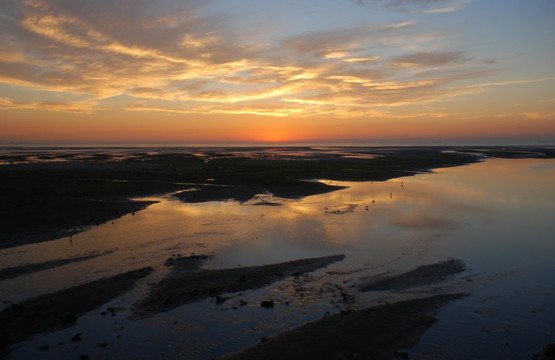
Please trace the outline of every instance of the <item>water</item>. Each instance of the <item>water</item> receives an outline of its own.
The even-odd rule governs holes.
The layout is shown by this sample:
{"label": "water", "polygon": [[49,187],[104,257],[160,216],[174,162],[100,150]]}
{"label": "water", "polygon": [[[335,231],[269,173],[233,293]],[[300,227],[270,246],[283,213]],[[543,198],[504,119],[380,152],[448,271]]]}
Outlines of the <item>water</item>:
{"label": "water", "polygon": [[[338,300],[333,290],[319,295],[317,289],[339,287],[352,294],[356,301],[348,307],[363,308],[387,301],[446,292],[468,292],[471,296],[450,304],[439,314],[440,319],[409,352],[412,359],[446,358],[528,358],[547,343],[555,341],[555,265],[553,261],[555,225],[555,160],[525,159],[488,159],[483,162],[382,182],[326,182],[348,187],[342,190],[292,201],[266,195],[244,204],[231,201],[186,204],[166,196],[147,199],[159,202],[143,210],[73,236],[72,243],[67,238],[9,249],[0,250],[0,268],[93,254],[101,256],[0,282],[1,301],[17,301],[144,266],[153,266],[156,272],[140,282],[136,289],[113,301],[112,305],[128,307],[148,291],[149,285],[169,273],[163,263],[170,255],[211,254],[216,255],[204,267],[217,268],[265,264],[302,258],[339,254],[347,255],[345,260],[298,279],[288,279],[261,289],[237,294],[222,305],[210,299],[181,307],[154,317],[138,321],[129,320],[125,311],[114,317],[103,317],[94,311],[79,319],[75,327],[30,339],[11,354],[13,359],[36,358],[68,359],[84,353],[96,359],[133,358],[204,359],[238,350],[268,336],[347,306]],[[349,286],[362,277],[387,272],[401,272],[422,265],[444,260],[450,257],[464,260],[468,270],[451,281],[431,289],[359,294]],[[259,300],[274,298],[279,305],[269,311],[258,306]],[[69,345],[68,339],[77,332],[83,332],[83,343]],[[50,344],[50,351],[37,351],[38,346]],[[97,346],[102,340],[110,343],[106,349]],[[240,299],[247,301],[247,306],[237,307]],[[280,203],[274,207],[263,203]]]}

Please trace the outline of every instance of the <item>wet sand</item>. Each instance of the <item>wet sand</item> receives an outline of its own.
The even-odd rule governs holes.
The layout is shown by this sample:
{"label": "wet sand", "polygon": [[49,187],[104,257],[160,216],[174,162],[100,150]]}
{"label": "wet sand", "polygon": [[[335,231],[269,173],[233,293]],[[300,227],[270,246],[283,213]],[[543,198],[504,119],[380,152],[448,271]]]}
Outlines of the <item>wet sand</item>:
{"label": "wet sand", "polygon": [[[294,328],[237,353],[221,359],[269,359],[338,358],[387,358],[396,355],[399,350],[414,345],[425,331],[438,320],[434,317],[442,306],[466,295],[460,294],[444,294],[421,299],[408,300],[355,311],[346,311]],[[153,285],[150,293],[131,307],[130,319],[144,318],[190,303],[213,297],[217,303],[230,299],[237,292],[259,288],[290,277],[309,273],[344,259],[345,255],[338,255],[297,260],[276,264],[216,270],[202,269],[203,263],[214,257],[210,255],[195,255],[184,257],[177,255],[166,260],[165,265],[173,270],[168,277]],[[149,274],[153,268],[144,268],[35,298],[10,306],[0,313],[0,356],[9,354],[9,346],[36,334],[59,330],[73,325],[80,316],[100,306],[131,289],[137,280]],[[465,266],[462,261],[451,259],[440,263],[421,266],[411,271],[394,276],[375,276],[371,282],[360,281],[356,289],[360,291],[401,289],[417,285],[430,285],[444,280],[451,275],[464,271]],[[273,308],[273,301],[267,300],[260,303],[262,307]],[[55,266],[57,262],[46,262],[42,266]]]}
{"label": "wet sand", "polygon": [[[338,314],[329,316],[283,332],[273,337],[261,339],[259,343],[236,353],[218,358],[222,360],[275,359],[341,359],[345,358],[360,359],[384,359],[402,355],[401,349],[415,345],[424,332],[438,320],[436,316],[443,306],[454,300],[467,296],[467,294],[455,293],[402,301],[355,311],[342,311]],[[187,303],[201,300],[211,296],[222,302],[229,299],[221,295],[260,287],[285,278],[312,271],[337,261],[343,260],[343,255],[292,261],[284,263],[253,267],[244,267],[220,270],[196,270],[187,265],[187,271],[175,274],[155,285],[150,295],[145,299],[135,304],[132,310],[132,318],[141,318],[174,308]],[[446,280],[450,276],[465,270],[463,261],[451,259],[440,263],[421,266],[411,271],[395,276],[377,276],[372,282],[359,285],[357,290],[364,291],[382,289],[403,289],[408,287],[429,285]],[[203,258],[182,258],[183,264],[198,264]],[[261,302],[260,306],[272,308],[274,303],[270,300]]]}
{"label": "wet sand", "polygon": [[386,276],[380,275],[367,278],[361,279],[357,285],[357,289],[361,291],[397,290],[401,290],[414,287],[428,285],[447,280],[450,276],[465,271],[465,265],[462,261],[454,259],[450,259],[446,261],[433,264],[420,266],[415,269],[398,275]]}
{"label": "wet sand", "polygon": [[[400,350],[415,345],[426,330],[438,320],[436,316],[443,306],[468,294],[457,293],[437,295],[424,298],[401,301],[355,311],[346,311],[317,320],[287,331],[270,338],[264,338],[257,344],[236,353],[221,357],[220,360],[278,359],[305,359],[309,358],[322,359],[386,359],[404,355]],[[465,265],[461,260],[450,259],[443,262],[421,266],[413,270],[394,276],[375,275],[371,280],[366,279],[358,284],[356,288],[360,291],[391,290],[400,290],[416,286],[432,285],[446,280],[451,276],[465,270]]]}
{"label": "wet sand", "polygon": [[15,343],[20,342],[36,334],[58,330],[74,325],[78,318],[88,312],[95,309],[128,291],[133,287],[136,281],[146,276],[152,272],[153,268],[144,268],[124,273],[108,278],[102,279],[53,293],[33,298],[17,304],[10,305],[0,313],[0,358],[9,354],[9,346]]}
{"label": "wet sand", "polygon": [[58,198],[44,198],[40,195],[35,198],[20,197],[14,200],[5,202],[4,206],[0,205],[0,225],[3,230],[0,236],[0,249],[13,247],[65,237],[69,237],[88,229],[93,226],[103,224],[128,214],[140,211],[154,203],[150,201],[134,201],[123,199],[112,200],[96,199],[79,199],[62,197]]}
{"label": "wet sand", "polygon": [[192,271],[197,270],[202,266],[204,262],[215,257],[212,255],[193,255],[186,257],[180,255],[176,255],[171,257],[167,259],[164,265],[168,267],[171,267],[174,273],[180,273]]}
{"label": "wet sand", "polygon": [[69,258],[67,259],[59,259],[38,263],[29,264],[13,267],[8,268],[0,269],[0,281],[13,278],[24,275],[49,269],[68,264],[87,260],[106,255],[114,251],[107,251],[101,253]]}
{"label": "wet sand", "polygon": [[217,298],[224,294],[259,288],[291,276],[298,276],[304,273],[311,272],[344,259],[344,254],[324,257],[297,260],[281,263],[261,266],[243,267],[219,270],[201,270],[179,274],[175,274],[163,280],[154,286],[150,294],[144,299],[134,304],[132,311],[132,318],[142,318],[173,309],[184,304],[203,300],[209,297]]}
{"label": "wet sand", "polygon": [[436,315],[443,306],[450,302],[468,296],[464,294],[449,294],[404,301],[352,312],[328,316],[321,319],[284,332],[276,336],[261,340],[258,344],[236,353],[218,358],[218,360],[299,359],[386,359],[401,356],[400,350],[414,345],[428,328],[437,321]]}

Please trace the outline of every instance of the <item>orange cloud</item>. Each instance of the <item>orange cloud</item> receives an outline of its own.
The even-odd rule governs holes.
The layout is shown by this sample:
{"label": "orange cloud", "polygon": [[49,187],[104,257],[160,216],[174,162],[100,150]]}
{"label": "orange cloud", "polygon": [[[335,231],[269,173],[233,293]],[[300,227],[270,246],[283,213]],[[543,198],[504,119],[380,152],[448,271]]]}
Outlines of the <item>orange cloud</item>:
{"label": "orange cloud", "polygon": [[[552,102],[538,102],[543,96],[522,91],[520,96],[503,94],[499,89],[533,86],[548,94],[555,78],[538,71],[535,77],[519,68],[510,68],[500,54],[488,53],[480,57],[456,30],[427,21],[461,8],[466,1],[385,0],[357,1],[362,5],[380,8],[384,13],[393,10],[395,16],[379,21],[349,21],[329,27],[306,24],[300,30],[267,26],[261,21],[254,31],[248,16],[211,13],[203,2],[172,2],[172,7],[155,9],[146,3],[129,0],[90,3],[44,0],[0,2],[0,108],[3,117],[25,115],[35,121],[53,112],[85,118],[87,133],[102,137],[111,131],[101,131],[101,126],[133,135],[137,139],[149,136],[172,139],[217,138],[221,135],[210,131],[210,125],[222,132],[230,139],[293,139],[348,139],[470,135],[474,132],[517,134],[511,127],[513,122],[522,127],[532,124],[538,129],[526,129],[531,133],[554,132],[549,122],[555,112]],[[108,113],[113,121],[126,123],[128,128],[115,128],[104,120]],[[156,130],[160,118],[164,119],[167,131]],[[131,119],[145,121],[136,130]],[[146,121],[149,116],[157,121]]]}

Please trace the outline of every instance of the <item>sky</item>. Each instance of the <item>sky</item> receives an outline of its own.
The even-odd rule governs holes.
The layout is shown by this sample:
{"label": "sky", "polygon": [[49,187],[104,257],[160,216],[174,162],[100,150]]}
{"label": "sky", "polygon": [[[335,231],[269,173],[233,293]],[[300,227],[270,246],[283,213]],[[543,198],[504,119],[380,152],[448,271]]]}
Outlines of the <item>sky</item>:
{"label": "sky", "polygon": [[0,145],[48,144],[365,144],[555,144],[555,0],[212,0],[0,0]]}

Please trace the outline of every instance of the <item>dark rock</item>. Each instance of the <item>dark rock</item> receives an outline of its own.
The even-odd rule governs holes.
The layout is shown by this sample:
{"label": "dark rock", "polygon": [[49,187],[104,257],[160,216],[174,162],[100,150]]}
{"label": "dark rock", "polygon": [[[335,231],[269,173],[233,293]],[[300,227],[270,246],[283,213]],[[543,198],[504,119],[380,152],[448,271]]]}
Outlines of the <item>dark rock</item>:
{"label": "dark rock", "polygon": [[106,342],[102,342],[98,343],[98,346],[101,347],[107,347],[108,345],[108,343]]}
{"label": "dark rock", "polygon": [[171,266],[175,265],[174,264],[174,258],[170,257],[165,261],[164,265],[168,267]]}
{"label": "dark rock", "polygon": [[215,300],[217,304],[219,304],[225,302],[227,300],[231,298],[229,297],[225,297],[217,295],[216,294]]}
{"label": "dark rock", "polygon": [[49,350],[49,345],[43,345],[39,347],[38,346],[38,350],[44,351]]}
{"label": "dark rock", "polygon": [[85,354],[81,354],[77,356],[79,357],[78,358],[81,360],[90,360],[90,356]]}
{"label": "dark rock", "polygon": [[[10,337],[10,335],[6,332],[0,331],[0,349],[8,348],[9,346],[13,344],[13,342]],[[1,355],[1,350],[0,353]]]}
{"label": "dark rock", "polygon": [[262,301],[260,304],[261,307],[269,308],[273,308],[274,306],[274,301],[272,300],[265,300],[267,301]]}
{"label": "dark rock", "polygon": [[555,345],[553,342],[552,344],[548,344],[540,351],[534,354],[532,358],[534,360],[551,360],[555,359]]}
{"label": "dark rock", "polygon": [[220,293],[220,289],[216,288],[211,288],[209,289],[208,290],[208,294],[211,294],[209,295],[214,296]]}
{"label": "dark rock", "polygon": [[74,335],[70,340],[72,342],[80,342],[82,340],[81,335],[82,337],[82,333],[78,333]]}
{"label": "dark rock", "polygon": [[61,317],[61,320],[65,323],[71,324],[75,323],[77,319],[77,315],[75,313],[71,312]]}

